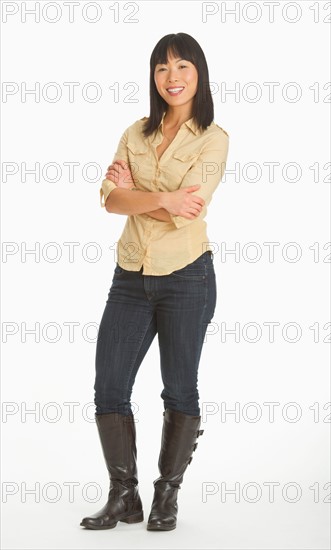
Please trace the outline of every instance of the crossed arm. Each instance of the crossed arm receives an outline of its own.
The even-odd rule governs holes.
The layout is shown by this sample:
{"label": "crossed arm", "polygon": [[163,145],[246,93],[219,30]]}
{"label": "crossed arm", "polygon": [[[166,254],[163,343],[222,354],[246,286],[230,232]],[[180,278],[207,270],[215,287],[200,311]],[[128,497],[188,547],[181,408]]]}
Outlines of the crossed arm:
{"label": "crossed arm", "polygon": [[[204,208],[208,206],[214,192],[222,179],[225,169],[229,144],[229,135],[224,131],[212,133],[208,142],[208,146],[204,147],[199,157],[184,177],[178,190],[167,192],[157,192],[136,190],[130,191],[134,184],[128,164],[127,144],[128,140],[128,128],[122,136],[113,159],[126,159],[124,160],[114,160],[112,165],[110,165],[100,190],[100,203],[107,211],[126,215],[145,214],[157,220],[167,222],[171,221],[177,229],[191,224],[201,214]],[[195,195],[195,191],[199,193],[199,196]],[[116,189],[121,186],[124,189]]]}
{"label": "crossed arm", "polygon": [[198,190],[201,185],[192,185],[183,189],[170,192],[157,192],[144,191],[136,189],[132,193],[131,189],[135,187],[132,177],[131,171],[125,161],[118,160],[109,166],[101,191],[104,195],[104,187],[108,196],[104,206],[108,212],[130,215],[143,213],[159,221],[175,223],[171,216],[178,215],[182,216],[190,221],[196,218],[200,213],[205,203],[204,199],[191,193]]}

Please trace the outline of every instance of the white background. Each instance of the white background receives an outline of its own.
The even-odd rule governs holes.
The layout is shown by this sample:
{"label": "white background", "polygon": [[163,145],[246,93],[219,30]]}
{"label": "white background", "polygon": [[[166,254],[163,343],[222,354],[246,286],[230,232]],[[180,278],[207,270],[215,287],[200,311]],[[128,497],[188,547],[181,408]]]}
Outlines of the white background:
{"label": "white background", "polygon": [[[2,11],[2,82],[11,95],[2,94],[2,330],[2,490],[2,548],[7,549],[191,548],[198,549],[329,549],[329,452],[330,404],[328,363],[330,334],[329,313],[329,145],[330,92],[328,66],[330,2],[281,2],[275,8],[273,23],[267,2],[237,2],[237,19],[229,14],[222,17],[222,8],[234,9],[235,2],[211,2],[203,7],[201,1],[99,2],[78,2],[73,22],[69,22],[69,9],[59,0],[45,10],[46,2],[2,2],[2,10],[14,10],[6,22]],[[82,517],[98,511],[107,499],[108,479],[93,415],[93,391],[96,331],[104,308],[115,265],[114,249],[127,217],[108,214],[99,204],[99,186],[125,128],[149,113],[149,57],[157,41],[167,33],[185,32],[197,39],[205,52],[214,89],[215,121],[231,135],[227,171],[211,202],[207,218],[209,240],[215,243],[214,263],[217,276],[218,303],[201,356],[199,383],[204,432],[179,494],[178,527],[172,532],[151,533],[146,531],[160,444],[163,404],[157,337],[153,343],[139,371],[133,393],[137,424],[138,466],[140,490],[146,521],[135,525],[120,524],[113,530],[91,532],[79,526]],[[102,93],[99,101],[89,101],[83,91],[85,84],[97,82]],[[33,14],[24,17],[24,7],[41,9],[40,23]],[[133,88],[124,89],[132,81],[136,85],[135,103],[124,100]],[[21,90],[34,88],[40,82],[41,100]],[[24,162],[29,170],[39,163],[42,175],[24,174]],[[69,101],[68,82],[77,82],[73,101]],[[95,491],[85,487],[89,482],[103,491],[94,503]],[[270,417],[267,402],[276,403],[274,422]],[[63,95],[53,102],[55,88],[47,87],[52,81]],[[273,262],[266,243],[277,243]],[[237,409],[238,416],[221,414],[222,408]],[[277,83],[273,101],[266,83]],[[276,483],[273,503],[268,490],[268,483]],[[295,170],[285,165],[295,163],[301,174],[294,183]],[[65,163],[77,163],[72,179]],[[266,323],[276,323],[273,342]],[[69,337],[68,323],[76,323],[73,339]],[[277,163],[272,179],[266,163]],[[68,483],[76,483],[73,499],[69,495]],[[3,177],[9,162],[16,173]],[[60,168],[55,182],[55,168],[44,169],[51,162]],[[23,251],[40,247],[40,257]],[[203,8],[215,12],[202,21]],[[71,260],[68,243],[76,243]],[[238,339],[228,332],[237,325]],[[118,86],[119,98],[108,88]],[[237,496],[224,492],[237,487]],[[205,484],[212,493],[204,499]],[[91,87],[86,92],[93,99],[95,90]],[[26,328],[38,330],[25,336]],[[93,262],[97,249],[102,257]],[[68,402],[75,411],[70,418]],[[236,248],[237,256],[225,252]],[[299,89],[301,97],[291,101]]]}

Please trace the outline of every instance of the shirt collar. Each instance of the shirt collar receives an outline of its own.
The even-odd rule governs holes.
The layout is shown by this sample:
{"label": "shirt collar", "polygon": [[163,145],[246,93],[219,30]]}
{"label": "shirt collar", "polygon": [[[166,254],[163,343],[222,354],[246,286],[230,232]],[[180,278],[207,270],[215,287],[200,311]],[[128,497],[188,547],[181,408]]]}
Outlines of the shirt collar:
{"label": "shirt collar", "polygon": [[[191,118],[182,124],[182,126],[184,125],[188,127],[195,135],[197,135],[199,134],[199,130],[197,125],[193,117]],[[164,112],[162,116],[161,123],[160,121],[159,128],[161,128],[161,126],[163,131],[163,121],[166,113],[166,112]]]}

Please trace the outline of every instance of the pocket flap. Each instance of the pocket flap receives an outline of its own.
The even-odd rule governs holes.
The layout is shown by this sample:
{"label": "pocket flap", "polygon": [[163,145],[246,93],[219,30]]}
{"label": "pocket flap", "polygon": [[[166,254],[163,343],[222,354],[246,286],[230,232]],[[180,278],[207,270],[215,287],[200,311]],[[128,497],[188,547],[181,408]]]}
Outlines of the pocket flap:
{"label": "pocket flap", "polygon": [[137,142],[139,143],[133,142],[128,142],[127,145],[127,147],[133,155],[143,154],[147,152],[147,145],[142,142]]}
{"label": "pocket flap", "polygon": [[193,160],[199,157],[200,151],[195,151],[186,147],[186,148],[179,149],[173,153],[173,157],[178,160],[185,162]]}

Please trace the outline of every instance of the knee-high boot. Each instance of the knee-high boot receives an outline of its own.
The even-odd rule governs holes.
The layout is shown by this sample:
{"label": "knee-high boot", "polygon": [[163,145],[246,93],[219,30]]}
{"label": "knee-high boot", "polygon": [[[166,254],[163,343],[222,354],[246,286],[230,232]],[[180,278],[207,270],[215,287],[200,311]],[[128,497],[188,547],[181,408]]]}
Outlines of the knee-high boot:
{"label": "knee-high boot", "polygon": [[154,496],[147,526],[147,530],[171,530],[176,528],[178,507],[177,500],[177,494],[183,480],[184,473],[188,465],[192,460],[192,453],[198,447],[197,438],[205,431],[200,429],[201,417],[188,415],[177,411],[166,409],[164,413],[160,455],[158,465],[161,476],[154,481]]}
{"label": "knee-high boot", "polygon": [[107,502],[101,510],[93,515],[86,517],[79,524],[89,529],[107,529],[114,528],[118,521],[129,523],[135,523],[143,521],[143,512],[141,500],[138,491],[138,485],[136,459],[137,455],[135,439],[136,435],[135,424],[133,415],[124,415],[117,413],[110,413],[106,414],[95,414],[96,422],[110,480],[110,488]]}

